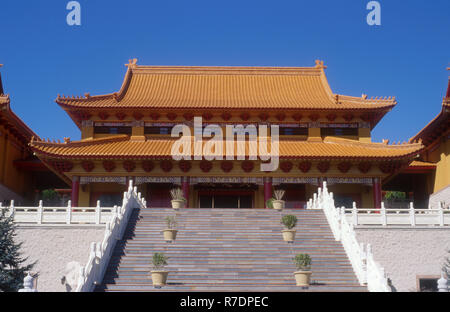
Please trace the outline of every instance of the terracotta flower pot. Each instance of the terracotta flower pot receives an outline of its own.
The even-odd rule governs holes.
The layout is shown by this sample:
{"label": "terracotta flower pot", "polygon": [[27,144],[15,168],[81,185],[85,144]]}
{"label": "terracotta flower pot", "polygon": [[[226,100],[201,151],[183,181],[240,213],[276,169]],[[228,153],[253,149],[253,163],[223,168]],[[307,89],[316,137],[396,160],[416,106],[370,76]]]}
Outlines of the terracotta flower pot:
{"label": "terracotta flower pot", "polygon": [[176,239],[176,236],[178,231],[174,229],[167,229],[163,230],[163,235],[165,240],[168,241],[172,241]]}
{"label": "terracotta flower pot", "polygon": [[166,285],[166,283],[169,271],[159,270],[152,270],[151,273],[151,275],[153,286],[156,286],[160,287]]}
{"label": "terracotta flower pot", "polygon": [[285,201],[281,200],[273,200],[272,203],[274,209],[276,210],[280,210],[284,208],[285,206]]}
{"label": "terracotta flower pot", "polygon": [[172,208],[175,209],[184,208],[185,201],[183,200],[171,200]]}
{"label": "terracotta flower pot", "polygon": [[296,230],[283,230],[282,233],[284,241],[289,242],[293,242],[295,238]]}
{"label": "terracotta flower pot", "polygon": [[306,287],[310,285],[310,281],[312,272],[310,271],[295,271],[294,274],[296,281],[296,285],[299,286]]}

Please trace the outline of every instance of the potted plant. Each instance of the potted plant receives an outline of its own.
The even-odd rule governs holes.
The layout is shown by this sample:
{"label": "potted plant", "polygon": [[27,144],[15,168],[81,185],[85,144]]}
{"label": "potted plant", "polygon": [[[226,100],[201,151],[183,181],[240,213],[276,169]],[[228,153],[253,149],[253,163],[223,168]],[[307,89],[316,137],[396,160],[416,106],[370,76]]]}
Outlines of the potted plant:
{"label": "potted plant", "polygon": [[289,242],[293,242],[295,237],[296,232],[297,231],[292,229],[296,226],[297,221],[297,217],[294,215],[286,215],[281,218],[281,224],[283,224],[286,229],[282,231],[282,233],[284,241]]}
{"label": "potted plant", "polygon": [[167,264],[167,260],[168,258],[162,253],[154,253],[152,258],[153,270],[152,269],[151,274],[152,282],[154,287],[159,288],[165,285],[166,285],[167,277],[169,272],[165,270],[164,269],[164,268]]}
{"label": "potted plant", "polygon": [[179,188],[175,188],[170,191],[171,196],[172,200],[171,199],[172,208],[175,209],[184,208],[184,205],[186,201],[183,195],[183,191]]}
{"label": "potted plant", "polygon": [[283,209],[285,205],[285,201],[282,200],[283,196],[284,196],[285,192],[284,190],[276,190],[274,191],[274,195],[275,199],[272,202],[273,208],[277,210],[279,210]]}
{"label": "potted plant", "polygon": [[311,259],[309,255],[307,254],[297,254],[294,259],[294,262],[296,266],[297,270],[294,274],[296,281],[296,285],[299,286],[303,287],[307,287],[310,285],[311,273],[312,275],[311,268]]}
{"label": "potted plant", "polygon": [[174,216],[167,216],[165,219],[167,226],[168,227],[164,230],[163,231],[164,239],[169,242],[171,242],[175,240],[178,231],[175,228],[176,224],[176,220]]}

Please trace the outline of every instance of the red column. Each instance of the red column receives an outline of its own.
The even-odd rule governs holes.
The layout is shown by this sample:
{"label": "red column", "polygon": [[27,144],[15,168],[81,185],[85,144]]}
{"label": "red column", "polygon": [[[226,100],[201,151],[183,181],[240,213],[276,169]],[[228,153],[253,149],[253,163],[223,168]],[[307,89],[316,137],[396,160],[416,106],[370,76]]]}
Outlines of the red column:
{"label": "red column", "polygon": [[272,199],[272,178],[268,177],[266,178],[264,178],[264,202],[265,208],[270,208],[268,207],[267,206],[267,199],[268,201],[271,197]]}
{"label": "red column", "polygon": [[381,193],[381,186],[380,179],[378,178],[373,178],[373,194],[374,208],[380,209],[381,207],[382,196]]}
{"label": "red column", "polygon": [[182,188],[184,196],[184,197],[186,200],[186,208],[189,208],[189,189],[190,185],[189,181],[189,177],[183,177],[182,180]]}
{"label": "red column", "polygon": [[79,189],[79,177],[77,176],[73,176],[72,181],[72,188],[71,201],[72,207],[78,207]]}

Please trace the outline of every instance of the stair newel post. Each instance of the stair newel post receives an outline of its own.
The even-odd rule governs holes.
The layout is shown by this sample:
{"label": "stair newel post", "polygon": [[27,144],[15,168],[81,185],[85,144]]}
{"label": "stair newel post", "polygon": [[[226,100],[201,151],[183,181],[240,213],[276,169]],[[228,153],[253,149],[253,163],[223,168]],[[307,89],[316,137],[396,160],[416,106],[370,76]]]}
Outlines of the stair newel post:
{"label": "stair newel post", "polygon": [[101,205],[100,200],[97,200],[97,203],[95,209],[95,224],[100,224],[101,220]]}
{"label": "stair newel post", "polygon": [[72,214],[72,204],[71,200],[68,200],[67,212],[66,219],[66,224],[71,224]]}
{"label": "stair newel post", "polygon": [[81,265],[78,279],[78,283],[77,290],[78,292],[82,291],[84,287],[86,277],[85,274],[85,267]]}
{"label": "stair newel post", "polygon": [[449,287],[449,283],[447,279],[445,278],[444,273],[445,272],[441,272],[441,278],[437,281],[438,287],[438,292],[448,292],[450,291]]}
{"label": "stair newel post", "polygon": [[438,218],[439,224],[440,226],[444,226],[444,213],[443,204],[444,203],[440,202],[438,204]]}
{"label": "stair newel post", "polygon": [[37,212],[37,224],[42,224],[43,214],[43,202],[44,201],[40,200],[38,205]]}
{"label": "stair newel post", "polygon": [[[93,261],[92,262],[92,266],[91,271],[93,272],[97,272],[96,266],[98,266],[98,258],[96,253],[97,247],[97,243],[95,242],[91,242],[90,249],[90,257]],[[93,279],[94,285],[97,281],[97,278],[96,273]]]}
{"label": "stair newel post", "polygon": [[358,225],[358,213],[356,205],[356,202],[353,202],[352,209],[352,217],[353,223],[354,225]]}
{"label": "stair newel post", "polygon": [[412,201],[410,204],[409,213],[411,226],[416,226],[416,220],[415,211]]}
{"label": "stair newel post", "polygon": [[386,209],[384,203],[385,202],[381,202],[381,214],[380,212],[381,222],[382,226],[387,226],[387,220]]}

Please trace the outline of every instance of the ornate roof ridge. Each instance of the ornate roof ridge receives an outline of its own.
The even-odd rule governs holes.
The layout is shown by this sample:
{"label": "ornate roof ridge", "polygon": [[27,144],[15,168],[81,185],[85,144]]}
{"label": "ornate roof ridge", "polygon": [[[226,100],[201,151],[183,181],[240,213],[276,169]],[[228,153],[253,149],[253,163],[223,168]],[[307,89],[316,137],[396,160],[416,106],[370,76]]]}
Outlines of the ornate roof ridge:
{"label": "ornate roof ridge", "polygon": [[38,139],[33,137],[29,145],[33,147],[39,146],[54,147],[66,147],[83,146],[90,145],[98,143],[109,143],[114,142],[125,141],[130,137],[125,134],[124,135],[120,135],[108,137],[91,139],[74,141],[71,141],[70,138],[64,138],[64,142],[57,141],[48,139]]}
{"label": "ornate roof ridge", "polygon": [[394,142],[389,145],[389,140],[383,140],[383,142],[362,142],[349,139],[332,137],[327,137],[322,141],[325,143],[332,143],[343,144],[351,146],[357,146],[373,148],[387,148],[385,147],[400,149],[404,148],[419,147],[423,148],[424,146],[420,140],[416,142],[409,142],[403,141],[405,142],[400,143],[400,141],[396,143]]}

